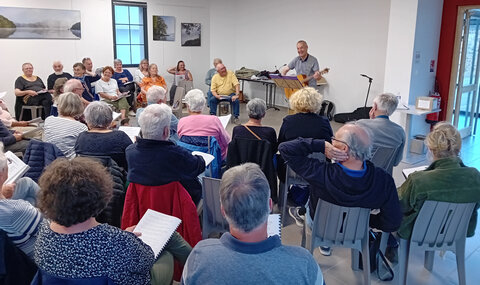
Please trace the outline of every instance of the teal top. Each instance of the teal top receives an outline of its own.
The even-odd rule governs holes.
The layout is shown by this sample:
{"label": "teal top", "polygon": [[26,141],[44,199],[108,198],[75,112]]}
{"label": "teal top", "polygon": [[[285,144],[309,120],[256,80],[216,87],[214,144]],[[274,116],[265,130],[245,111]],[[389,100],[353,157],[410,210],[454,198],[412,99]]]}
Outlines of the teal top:
{"label": "teal top", "polygon": [[411,174],[398,190],[399,197],[403,213],[403,219],[398,234],[402,239],[410,239],[415,221],[424,201],[428,200],[459,203],[466,203],[477,202],[476,206],[469,223],[467,234],[468,237],[473,236],[476,227],[478,203],[480,200],[480,172],[475,168],[465,166],[459,157],[439,159],[432,163],[426,170],[417,172]]}

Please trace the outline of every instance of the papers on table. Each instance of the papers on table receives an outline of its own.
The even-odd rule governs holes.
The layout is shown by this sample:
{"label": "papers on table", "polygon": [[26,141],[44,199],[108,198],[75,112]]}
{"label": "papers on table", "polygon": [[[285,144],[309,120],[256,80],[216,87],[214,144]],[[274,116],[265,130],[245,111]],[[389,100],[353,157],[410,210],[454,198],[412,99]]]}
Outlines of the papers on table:
{"label": "papers on table", "polygon": [[200,156],[204,159],[205,163],[205,167],[206,167],[213,161],[215,157],[213,155],[206,153],[197,151],[193,151],[192,154],[192,155],[196,155]]}
{"label": "papers on table", "polygon": [[120,125],[119,130],[124,132],[129,136],[133,143],[134,141],[135,143],[136,139],[135,137],[139,135],[142,128],[138,127],[121,126]]}
{"label": "papers on table", "polygon": [[426,165],[422,166],[410,168],[403,169],[402,172],[405,178],[408,178],[409,175],[413,173],[418,171],[422,171],[429,167],[427,166],[429,165]]}
{"label": "papers on table", "polygon": [[228,115],[222,116],[217,117],[220,119],[220,120],[225,130],[231,118],[231,114]]}
{"label": "papers on table", "polygon": [[180,224],[181,220],[175,217],[168,215],[149,209],[148,209],[135,228],[133,232],[140,232],[141,234],[140,239],[145,243],[151,247],[156,258],[159,255],[171,237],[174,232]]}
{"label": "papers on table", "polygon": [[21,160],[14,154],[10,151],[6,151],[5,156],[7,157],[8,171],[8,177],[4,184],[9,184],[14,182],[24,175],[30,167]]}
{"label": "papers on table", "polygon": [[268,218],[267,227],[267,233],[269,237],[275,235],[279,235],[281,238],[281,223],[280,214],[270,214]]}

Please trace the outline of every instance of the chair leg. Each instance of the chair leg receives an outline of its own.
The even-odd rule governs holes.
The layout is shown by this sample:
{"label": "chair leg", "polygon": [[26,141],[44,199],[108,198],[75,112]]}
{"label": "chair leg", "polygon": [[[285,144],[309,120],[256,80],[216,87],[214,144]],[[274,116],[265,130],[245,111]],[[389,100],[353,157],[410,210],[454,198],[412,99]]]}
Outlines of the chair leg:
{"label": "chair leg", "polygon": [[426,269],[431,272],[433,269],[433,265],[434,261],[435,251],[425,251],[425,256],[424,265],[425,269]]}
{"label": "chair leg", "polygon": [[455,255],[456,253],[457,268],[459,280],[459,285],[467,285],[466,280],[465,259],[465,244],[466,240],[462,238],[462,240],[456,242],[456,250]]}
{"label": "chair leg", "polygon": [[408,269],[408,264],[410,245],[410,240],[400,239],[399,250],[399,263],[398,280],[398,284],[401,285],[406,285]]}
{"label": "chair leg", "polygon": [[380,245],[379,246],[379,250],[385,255],[386,250],[390,233],[386,232],[382,232],[381,237]]}
{"label": "chair leg", "polygon": [[23,119],[24,108],[22,107],[19,118],[19,121],[22,121]]}
{"label": "chair leg", "polygon": [[285,225],[286,215],[287,200],[288,190],[288,184],[286,179],[283,189],[282,197],[279,199],[282,199],[282,212],[283,226]]}
{"label": "chair leg", "polygon": [[371,274],[370,269],[370,263],[369,244],[369,238],[368,231],[367,233],[362,241],[362,256],[363,268],[364,280],[364,284],[369,285],[370,285],[371,282],[370,277]]}
{"label": "chair leg", "polygon": [[[351,252],[351,266],[352,270],[357,271],[359,271],[360,270],[359,265],[359,251],[357,249],[353,249],[352,247]],[[363,259],[363,255],[362,253],[362,257]],[[363,260],[362,261],[363,263]]]}

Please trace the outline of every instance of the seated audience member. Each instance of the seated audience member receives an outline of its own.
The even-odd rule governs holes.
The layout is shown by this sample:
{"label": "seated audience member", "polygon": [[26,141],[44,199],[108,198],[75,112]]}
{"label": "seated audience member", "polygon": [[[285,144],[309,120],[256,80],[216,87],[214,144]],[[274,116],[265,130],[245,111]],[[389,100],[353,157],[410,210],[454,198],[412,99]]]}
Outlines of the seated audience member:
{"label": "seated audience member", "polygon": [[268,237],[267,230],[267,220],[272,208],[269,185],[265,176],[258,166],[252,163],[248,163],[228,169],[223,176],[220,187],[220,202],[222,212],[229,224],[230,232],[224,233],[220,239],[209,239],[201,241],[197,244],[191,253],[184,268],[182,279],[182,284],[323,284],[323,277],[320,269],[313,257],[306,249],[296,246],[283,246],[278,235]]}
{"label": "seated audience member", "polygon": [[[283,158],[295,172],[310,184],[310,196],[306,214],[307,224],[311,226],[319,197],[323,200],[340,206],[369,208],[370,209],[380,209],[380,214],[370,216],[370,226],[386,232],[393,232],[397,230],[401,221],[401,211],[395,184],[393,178],[381,168],[376,167],[368,160],[371,154],[371,137],[367,128],[360,125],[348,124],[341,127],[332,138],[332,144],[324,140],[308,138],[300,138],[280,144],[279,150]],[[307,157],[314,152],[324,153],[329,159],[334,159],[338,163],[333,163]],[[304,220],[302,209],[298,208],[288,209],[299,221]],[[330,255],[329,248],[321,247],[322,254]]]}
{"label": "seated audience member", "polygon": [[[309,87],[305,87],[292,94],[289,100],[290,107],[295,113],[284,118],[278,136],[278,144],[287,141],[293,140],[300,137],[307,138],[322,139],[331,142],[330,138],[334,135],[328,119],[319,115],[318,114],[322,104],[323,96],[313,88]],[[286,168],[285,163],[282,157],[279,155],[277,166],[278,177],[281,182],[285,182]]]}
{"label": "seated audience member", "polygon": [[38,185],[34,181],[27,177],[21,178],[15,183],[3,185],[8,177],[8,162],[2,150],[0,150],[0,182],[3,187],[0,192],[0,230],[4,230],[13,243],[29,257],[33,258],[34,243],[36,239],[38,228],[42,220],[41,214],[35,207],[36,195],[39,189]]}
{"label": "seated audience member", "polygon": [[92,90],[92,83],[98,81],[100,78],[100,76],[86,70],[85,66],[82,63],[78,62],[73,65],[74,74],[73,78],[78,79],[81,83],[84,89],[83,88],[82,96],[86,101],[91,102],[95,100],[95,94]]}
{"label": "seated audience member", "polygon": [[394,149],[393,158],[394,159],[392,168],[385,170],[390,174],[392,174],[393,166],[397,166],[402,159],[405,141],[405,132],[401,126],[389,120],[389,116],[391,116],[396,109],[399,101],[395,95],[389,93],[385,93],[378,96],[374,99],[372,108],[369,113],[370,119],[364,119],[357,121],[357,123],[366,127],[369,128],[372,134],[373,153],[380,147],[389,147]]}
{"label": "seated audience member", "polygon": [[60,93],[57,97],[61,94],[69,92],[71,92],[78,95],[80,98],[85,107],[91,102],[87,100],[83,97],[83,93],[84,93],[86,87],[84,86],[80,80],[76,79],[70,79],[64,84],[63,89],[63,93]]}
{"label": "seated audience member", "polygon": [[211,86],[211,91],[212,96],[209,100],[210,112],[211,115],[216,115],[217,111],[217,106],[221,99],[224,98],[230,102],[233,111],[234,121],[236,123],[238,123],[239,111],[239,98],[240,86],[237,78],[232,71],[227,71],[226,67],[220,63],[216,67],[217,73],[212,77]]}
{"label": "seated audience member", "polygon": [[142,138],[138,137],[135,143],[127,147],[126,154],[129,169],[127,179],[131,182],[147,186],[157,186],[166,184],[177,181],[181,183],[191,196],[196,205],[200,200],[202,195],[202,189],[197,176],[205,171],[205,161],[199,156],[195,156],[183,148],[168,140],[172,112],[170,107],[164,104],[154,104],[147,106],[139,118],[139,123],[142,133]]}
{"label": "seated audience member", "polygon": [[181,136],[214,136],[216,139],[222,151],[222,159],[224,160],[226,157],[228,145],[230,141],[230,137],[222,125],[218,118],[219,117],[201,114],[205,106],[206,102],[204,94],[200,89],[193,89],[188,92],[185,97],[185,101],[187,105],[189,116],[180,119],[178,125],[178,134],[181,140]]}
{"label": "seated audience member", "polygon": [[477,202],[475,209],[470,219],[467,233],[467,237],[473,237],[477,223],[477,218],[478,201],[480,201],[480,173],[476,168],[465,166],[459,156],[462,144],[462,140],[460,134],[456,128],[447,122],[438,122],[427,136],[425,142],[429,152],[433,159],[432,163],[426,170],[412,173],[402,185],[398,192],[403,212],[403,219],[398,232],[398,236],[403,239],[410,239],[414,224],[422,206],[426,200],[430,200],[457,203],[466,203]]}
{"label": "seated audience member", "polygon": [[112,109],[104,102],[95,101],[89,104],[85,109],[84,113],[86,122],[89,129],[88,131],[80,133],[75,144],[75,152],[77,155],[96,156],[110,156],[120,166],[126,170],[128,169],[125,154],[126,149],[132,142],[128,135],[122,131],[108,129],[110,128],[112,121]]}
{"label": "seated audience member", "polygon": [[28,141],[23,139],[23,135],[21,132],[12,130],[11,132],[0,120],[0,142],[5,146],[5,150],[13,152],[13,153],[18,152],[25,153],[25,151],[28,146]]}
{"label": "seated audience member", "polygon": [[95,73],[93,69],[93,65],[92,60],[88,57],[86,57],[82,59],[82,63],[85,67],[86,72],[90,73],[90,75],[94,76],[91,74]]}
{"label": "seated audience member", "polygon": [[[166,92],[164,88],[159,86],[152,86],[147,92],[146,97],[147,101],[147,105],[156,104],[166,103]],[[178,119],[173,113],[171,117],[170,130],[170,134],[169,139],[173,141],[178,141],[177,129],[178,123]],[[136,118],[138,119],[145,108],[138,108],[136,114]]]}
{"label": "seated audience member", "polygon": [[167,68],[167,72],[174,75],[174,85],[178,85],[179,82],[183,80],[188,81],[193,81],[193,77],[190,71],[185,68],[185,64],[184,61],[180,60],[177,64],[175,68],[175,66],[168,69]]}
{"label": "seated audience member", "polygon": [[52,100],[51,94],[47,90],[42,80],[37,76],[33,75],[33,65],[30,63],[24,63],[22,66],[22,70],[24,74],[16,79],[15,84],[15,94],[16,98],[15,107],[15,115],[17,120],[22,119],[27,119],[27,120],[31,118],[29,112],[24,113],[24,118],[19,118],[23,105],[32,106],[43,106],[42,119],[45,119],[46,116],[50,114],[51,110]]}
{"label": "seated audience member", "polygon": [[137,70],[135,70],[133,79],[135,83],[140,84],[141,84],[144,77],[148,76],[148,71],[149,63],[148,59],[142,59]]}
{"label": "seated audience member", "polygon": [[[64,89],[65,83],[69,80],[65,77],[61,77],[57,79],[56,79],[54,84],[53,87],[53,103],[50,116],[51,115],[56,116],[58,116],[58,110],[56,101],[61,94],[65,93]],[[89,102],[85,100],[87,103],[88,104]],[[80,98],[83,99],[83,98],[84,97]],[[83,86],[82,89],[83,91]]]}
{"label": "seated audience member", "polygon": [[70,159],[75,156],[75,151],[74,147],[80,133],[88,130],[87,126],[77,120],[83,113],[84,107],[78,95],[70,92],[60,95],[57,102],[59,115],[58,117],[50,116],[45,120],[44,129],[44,141],[54,144],[61,150],[66,157]]}
{"label": "seated audience member", "polygon": [[103,67],[103,75],[101,80],[97,81],[96,90],[100,97],[102,101],[104,101],[110,105],[114,106],[116,110],[120,110],[121,116],[121,120],[126,118],[129,107],[127,100],[120,91],[115,80],[111,78],[113,74],[113,68],[109,66]]}
{"label": "seated audience member", "polygon": [[242,125],[234,127],[233,131],[232,138],[233,139],[237,137],[242,138],[253,139],[257,139],[257,135],[260,139],[269,141],[272,148],[272,153],[277,153],[277,138],[275,130],[271,127],[266,126],[262,126],[261,121],[265,117],[266,111],[266,102],[263,100],[258,98],[254,98],[247,103],[246,106],[247,113],[249,117],[249,121]]}
{"label": "seated audience member", "polygon": [[[209,69],[205,77],[205,84],[209,86],[209,89],[210,91],[211,81],[213,77],[217,72],[216,69],[216,65],[220,63],[223,63],[221,59],[219,58],[215,58],[213,61],[213,68]],[[211,96],[211,93],[209,93],[208,96]]]}
{"label": "seated audience member", "polygon": [[71,74],[67,73],[63,71],[63,64],[59,61],[54,61],[52,66],[54,70],[54,73],[50,74],[47,80],[47,87],[50,94],[54,94],[54,85],[56,80],[60,78],[66,78],[67,80],[72,78]]}
{"label": "seated audience member", "polygon": [[135,90],[135,86],[132,82],[132,84],[125,85],[125,83],[133,81],[133,77],[129,70],[125,69],[123,69],[122,61],[119,59],[115,59],[114,62],[114,72],[112,78],[116,80],[117,82],[118,87],[121,92],[129,92],[130,96],[126,97],[128,103],[132,107]]}
{"label": "seated audience member", "polygon": [[0,119],[3,124],[8,128],[23,127],[27,127],[28,125],[28,121],[18,121],[10,114],[7,106],[3,99],[0,99]]}
{"label": "seated audience member", "polygon": [[153,85],[159,86],[164,88],[167,93],[168,89],[165,81],[163,77],[158,74],[158,68],[156,64],[150,64],[148,68],[148,76],[144,77],[140,85],[141,89],[141,93],[137,96],[137,101],[145,103],[146,101],[146,93],[150,87],[155,86]]}

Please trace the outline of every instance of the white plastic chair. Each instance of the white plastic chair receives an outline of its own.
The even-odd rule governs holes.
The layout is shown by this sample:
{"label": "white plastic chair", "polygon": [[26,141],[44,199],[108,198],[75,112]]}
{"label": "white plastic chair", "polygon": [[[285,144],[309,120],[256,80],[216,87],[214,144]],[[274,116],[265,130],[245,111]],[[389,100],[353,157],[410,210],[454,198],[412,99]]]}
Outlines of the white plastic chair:
{"label": "white plastic chair", "polygon": [[460,285],[466,285],[465,260],[465,247],[467,228],[476,203],[453,203],[433,201],[425,201],[419,213],[415,222],[410,240],[400,239],[399,256],[399,284],[406,284],[408,269],[408,264],[409,252],[420,250],[425,251],[425,257],[424,266],[427,270],[432,271],[435,251],[440,250],[449,250],[456,254],[457,268]]}
{"label": "white plastic chair", "polygon": [[219,190],[221,181],[222,180],[208,177],[203,177],[203,185],[202,189],[203,195],[203,201],[202,228],[202,235],[203,239],[207,239],[209,234],[215,231],[220,233],[227,232],[229,229],[228,223],[224,217],[221,212],[220,201],[220,197]]}

